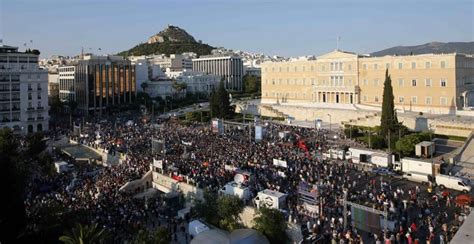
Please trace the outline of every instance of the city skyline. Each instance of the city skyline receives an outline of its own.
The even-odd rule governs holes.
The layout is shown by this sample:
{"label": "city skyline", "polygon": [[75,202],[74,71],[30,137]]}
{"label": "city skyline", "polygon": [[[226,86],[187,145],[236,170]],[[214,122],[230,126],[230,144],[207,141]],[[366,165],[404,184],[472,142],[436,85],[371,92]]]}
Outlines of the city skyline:
{"label": "city skyline", "polygon": [[82,49],[100,54],[111,54],[126,50],[146,40],[170,24],[179,26],[198,39],[212,46],[271,55],[292,56],[317,55],[336,49],[338,36],[342,37],[339,45],[340,49],[363,53],[368,53],[399,45],[417,45],[434,41],[474,41],[473,11],[474,7],[473,1],[418,1],[414,3],[407,1],[387,1],[383,3],[368,0],[360,1],[339,1],[332,3],[328,1],[262,1],[255,3],[247,0],[229,3],[218,1],[128,1],[118,5],[112,5],[112,1],[63,1],[49,0],[40,2],[25,0],[16,1],[0,0],[0,37],[4,44],[23,47],[23,43],[27,43],[27,47],[40,49],[43,58],[54,54],[63,55],[78,55]]}

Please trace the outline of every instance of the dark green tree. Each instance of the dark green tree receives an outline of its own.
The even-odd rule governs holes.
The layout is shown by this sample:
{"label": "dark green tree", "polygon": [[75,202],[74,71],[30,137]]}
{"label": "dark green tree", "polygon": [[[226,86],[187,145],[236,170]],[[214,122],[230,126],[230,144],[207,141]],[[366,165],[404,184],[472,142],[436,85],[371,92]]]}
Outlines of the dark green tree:
{"label": "dark green tree", "polygon": [[228,118],[232,117],[234,113],[234,109],[231,105],[229,99],[229,94],[226,90],[224,84],[224,80],[221,80],[220,84],[218,89],[212,93],[210,100],[210,105],[211,113],[213,117],[221,118]]}
{"label": "dark green tree", "polygon": [[257,76],[253,75],[246,75],[243,77],[244,89],[245,93],[255,93],[260,92],[261,88],[261,78]]}
{"label": "dark green tree", "polygon": [[223,195],[218,198],[217,204],[218,202],[218,214],[220,219],[219,224],[220,227],[229,231],[232,231],[241,227],[240,220],[240,214],[243,210],[245,206],[243,202],[236,196]]}
{"label": "dark green tree", "polygon": [[276,209],[260,208],[257,213],[257,217],[254,220],[255,225],[254,226],[255,229],[265,235],[269,239],[270,243],[287,243],[287,237],[286,230],[287,226],[285,218],[282,212]]}
{"label": "dark green tree", "polygon": [[68,244],[75,244],[98,243],[107,243],[108,233],[103,229],[96,224],[90,225],[85,225],[79,224],[74,227],[71,231],[66,231],[63,236],[60,236],[59,239],[62,242]]}
{"label": "dark green tree", "polygon": [[[399,125],[394,105],[394,100],[393,89],[390,75],[388,73],[388,68],[386,71],[385,78],[383,94],[382,113],[381,118],[380,131],[380,135],[384,137],[388,146],[389,142],[393,149],[393,146],[396,138],[394,133],[397,131]],[[389,134],[390,132],[390,143],[388,140]]]}
{"label": "dark green tree", "polygon": [[144,82],[140,85],[143,90],[143,92],[146,92],[146,90],[148,87],[148,83],[146,82]]}
{"label": "dark green tree", "polygon": [[42,133],[38,132],[37,133],[31,134],[26,138],[26,143],[27,147],[26,152],[27,156],[37,158],[41,152],[43,152],[46,148],[46,142]]}
{"label": "dark green tree", "polygon": [[197,202],[195,207],[194,208],[198,216],[202,218],[207,222],[214,225],[218,225],[219,223],[219,218],[217,206],[217,202],[218,198],[217,194],[206,189],[203,194],[204,201],[199,201]]}
{"label": "dark green tree", "polygon": [[171,239],[171,237],[169,233],[166,228],[162,227],[158,227],[156,230],[152,231],[144,230],[140,230],[133,241],[132,240],[132,244],[165,244],[170,243]]}
{"label": "dark green tree", "polygon": [[3,234],[0,235],[0,242],[9,243],[15,243],[25,227],[26,222],[26,218],[23,198],[25,189],[27,173],[24,161],[21,157],[18,150],[19,144],[16,138],[10,129],[5,128],[0,130],[0,184],[2,185],[3,189],[2,207],[0,209],[0,227]]}

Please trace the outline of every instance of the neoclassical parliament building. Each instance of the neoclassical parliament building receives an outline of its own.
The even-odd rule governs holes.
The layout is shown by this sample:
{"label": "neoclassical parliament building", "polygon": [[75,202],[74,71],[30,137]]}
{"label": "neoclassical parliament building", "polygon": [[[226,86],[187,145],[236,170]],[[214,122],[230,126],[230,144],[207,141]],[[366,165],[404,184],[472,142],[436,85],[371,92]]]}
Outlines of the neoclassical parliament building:
{"label": "neoclassical parliament building", "polygon": [[296,60],[281,62],[266,62],[261,65],[262,73],[262,103],[307,105],[332,104],[336,107],[353,106],[363,106],[380,107],[382,103],[385,74],[387,68],[391,77],[396,109],[400,110],[443,114],[452,113],[459,110],[470,110],[474,108],[474,55],[453,53],[447,54],[425,54],[419,55],[374,57],[337,50],[313,59]]}

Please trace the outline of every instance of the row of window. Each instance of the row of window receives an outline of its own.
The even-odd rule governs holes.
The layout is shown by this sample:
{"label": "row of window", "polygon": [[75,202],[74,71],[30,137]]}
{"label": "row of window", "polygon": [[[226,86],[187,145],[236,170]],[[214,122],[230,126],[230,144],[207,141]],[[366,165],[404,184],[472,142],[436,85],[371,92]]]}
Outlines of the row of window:
{"label": "row of window", "polygon": [[[422,65],[416,62],[411,62],[411,69],[423,68],[428,69],[432,68],[432,64],[430,61],[426,61],[424,65]],[[440,61],[440,68],[447,68],[447,62],[445,61]],[[397,69],[403,69],[404,67],[404,63],[400,62],[399,62],[397,67],[399,68]],[[379,64],[372,64],[373,70],[378,70],[379,68]],[[368,70],[369,69],[369,65],[367,64],[363,64],[363,68],[364,70]],[[390,67],[390,63],[386,63],[385,65],[385,69],[389,69]]]}
{"label": "row of window", "polygon": [[[75,67],[74,69],[74,67],[60,67],[59,70],[59,72],[74,72]],[[60,76],[62,75],[61,73]]]}
{"label": "row of window", "polygon": [[[38,101],[37,103],[37,107],[40,108],[42,108],[42,104],[41,101]],[[32,109],[33,108],[32,103],[33,102],[28,102],[28,108]]]}
{"label": "row of window", "polygon": [[[344,82],[344,76],[331,76],[330,81],[322,80],[319,82],[315,82],[315,79],[313,78],[307,82],[305,78],[299,80],[297,79],[291,80],[293,79],[286,79],[286,86],[287,85],[310,85],[333,86],[342,86],[346,85],[348,86],[352,86],[352,80],[348,80],[348,82]],[[285,82],[281,79],[276,80],[272,78],[271,85],[281,85],[285,84]],[[447,87],[447,79],[440,79],[439,84],[440,87]],[[432,87],[433,83],[431,79],[425,79],[425,87]],[[382,86],[384,83],[377,79],[373,81],[373,86]],[[418,79],[411,79],[411,86],[414,87],[418,86]],[[398,79],[398,86],[401,87],[405,86],[405,81],[402,79]],[[369,82],[366,78],[362,82],[362,86],[368,86]],[[265,80],[264,84],[269,84],[268,80]]]}
{"label": "row of window", "polygon": [[[1,85],[0,83],[0,91],[10,91],[10,86],[9,84]],[[19,91],[20,88],[19,85],[11,85],[11,89],[14,91]]]}
{"label": "row of window", "polygon": [[[433,85],[432,80],[430,79],[425,79],[425,83],[424,83],[426,87],[432,87]],[[440,79],[439,84],[440,87],[446,87],[447,85],[447,80],[445,79]],[[411,86],[414,87],[418,86],[418,80],[416,79],[412,79],[411,82]],[[405,86],[405,82],[403,79],[399,79],[398,82],[398,86],[401,87]],[[379,80],[374,80],[373,83],[374,86],[377,86],[382,85]],[[362,83],[362,85],[367,86],[369,85],[369,81],[366,79],[364,79]]]}
{"label": "row of window", "polygon": [[[32,94],[33,93],[28,93],[28,100],[32,100],[32,96],[33,98]],[[37,93],[37,99],[40,100],[42,98],[41,93]]]}
{"label": "row of window", "polygon": [[[298,99],[309,99],[311,98],[307,98],[307,94],[306,93],[294,92],[287,93],[273,92],[265,92],[265,97],[267,97],[270,95],[273,97],[281,99],[287,98]],[[314,96],[314,95],[315,94],[311,95]]]}
{"label": "row of window", "polygon": [[0,75],[0,82],[10,81],[11,78],[11,81],[18,81],[20,80],[20,76],[18,75],[10,75],[12,76],[6,75]]}
{"label": "row of window", "polygon": [[[412,96],[410,100],[406,101],[404,96],[399,96],[398,99],[398,103],[403,104],[405,104],[410,103],[414,105],[419,104],[418,101],[418,97],[416,96]],[[424,104],[425,105],[432,105],[433,103],[432,97],[425,97]],[[448,100],[447,97],[440,97],[440,105],[445,106],[449,104],[447,104]],[[375,95],[373,101],[377,103],[382,102],[382,97],[377,95]],[[362,98],[363,102],[369,102],[369,97],[366,95],[365,94]]]}
{"label": "row of window", "polygon": [[[307,71],[305,66],[301,66],[301,70],[295,65],[292,70],[288,65],[285,69],[279,66],[278,68],[274,67],[270,68],[272,72],[282,72],[286,70],[287,73],[291,70],[295,72],[301,71],[303,72]],[[411,62],[411,69],[423,68],[428,69],[432,68],[432,62],[427,62],[423,65],[416,62]],[[344,64],[341,62],[330,62],[330,71],[343,71]],[[378,63],[371,65],[371,67],[367,64],[363,64],[362,69],[366,70],[370,69],[377,70],[381,68]],[[447,61],[440,61],[440,68],[447,68]],[[404,68],[404,63],[399,62],[397,66],[399,70]],[[390,69],[390,63],[385,63],[384,69]],[[352,70],[352,65],[347,63],[347,70],[350,71]],[[320,65],[320,71],[325,71],[325,65]],[[308,66],[310,71],[314,71],[316,67],[312,66]],[[269,71],[267,66],[264,71]]]}
{"label": "row of window", "polygon": [[[40,83],[37,83],[36,88],[37,86],[37,90],[41,90],[42,88]],[[32,84],[30,83],[28,83],[28,90],[32,90]]]}

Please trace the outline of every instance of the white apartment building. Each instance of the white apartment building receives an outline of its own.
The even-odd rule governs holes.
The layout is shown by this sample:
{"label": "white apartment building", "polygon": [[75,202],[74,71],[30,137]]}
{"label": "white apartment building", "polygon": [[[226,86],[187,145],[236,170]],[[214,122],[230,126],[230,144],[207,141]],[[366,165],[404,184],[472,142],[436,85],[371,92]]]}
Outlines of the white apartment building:
{"label": "white apartment building", "polygon": [[206,74],[202,72],[195,71],[189,70],[179,71],[175,71],[167,70],[166,74],[168,78],[170,78],[180,83],[186,83],[187,87],[186,88],[186,92],[191,94],[204,93],[208,95],[215,89],[217,89],[219,83],[221,78],[219,76],[211,74]]}
{"label": "white apartment building", "polygon": [[164,73],[161,69],[159,65],[154,64],[147,59],[143,56],[142,57],[144,58],[136,59],[138,58],[131,59],[132,66],[133,65],[135,65],[136,73],[135,71],[136,79],[136,91],[140,91],[144,90],[141,87],[143,83],[154,79],[158,77],[164,76]]}
{"label": "white apartment building", "polygon": [[24,134],[36,132],[47,131],[49,127],[48,102],[48,74],[47,70],[41,69],[38,63],[39,52],[35,50],[27,52],[19,52],[18,47],[14,47],[5,45],[0,45],[0,128],[7,127],[11,128],[16,133]]}
{"label": "white apartment building", "polygon": [[192,59],[187,56],[180,54],[171,54],[170,56],[162,55],[153,55],[148,57],[151,63],[155,65],[159,65],[163,71],[169,69],[173,71],[178,71],[186,69],[187,70],[192,70]]}
{"label": "white apartment building", "polygon": [[76,99],[75,86],[75,66],[64,66],[58,68],[59,74],[59,97],[61,101],[75,101]]}
{"label": "white apartment building", "polygon": [[[161,97],[162,99],[166,99],[166,97],[180,98],[184,98],[188,94],[204,94],[209,96],[212,91],[217,88],[219,82],[221,78],[215,75],[205,74],[201,72],[189,71],[186,70],[182,71],[172,71],[168,69],[164,76],[160,76],[146,82],[148,86],[145,90],[152,98]],[[186,84],[186,89],[178,90],[175,88],[177,84]]]}
{"label": "white apartment building", "polygon": [[244,73],[244,69],[242,59],[238,56],[232,55],[230,56],[202,56],[196,59],[193,59],[193,70],[209,74],[213,74],[222,77],[224,80],[225,88],[232,91],[242,91],[242,80]]}

